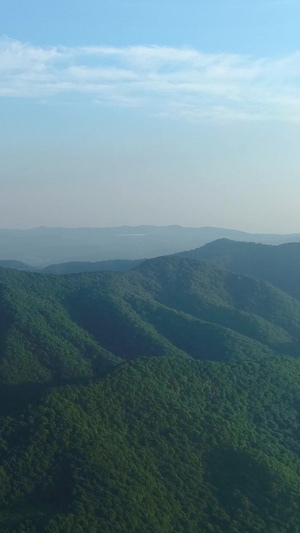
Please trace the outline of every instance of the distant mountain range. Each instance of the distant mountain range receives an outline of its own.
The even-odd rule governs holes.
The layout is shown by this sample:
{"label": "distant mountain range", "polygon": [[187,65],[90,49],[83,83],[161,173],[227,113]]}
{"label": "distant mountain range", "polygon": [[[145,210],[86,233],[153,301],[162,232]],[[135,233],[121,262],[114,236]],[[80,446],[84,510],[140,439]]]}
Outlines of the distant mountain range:
{"label": "distant mountain range", "polygon": [[0,229],[0,260],[12,260],[25,263],[24,269],[35,267],[41,268],[54,264],[72,262],[96,262],[119,259],[135,260],[171,254],[202,246],[217,239],[224,238],[239,241],[272,244],[278,244],[300,241],[300,234],[279,235],[273,234],[251,234],[235,230],[209,227],[197,228],[187,228],[179,226],[124,226],[111,228],[51,228],[43,227],[26,230],[16,230]]}
{"label": "distant mountain range", "polygon": [[139,265],[143,260],[117,260],[112,260],[96,262],[72,261],[73,262],[55,264],[42,268],[34,267],[20,261],[8,260],[0,260],[0,267],[5,268],[10,268],[16,270],[39,273],[60,275],[67,274],[74,274],[84,272],[98,272],[103,271],[122,272],[126,272]]}

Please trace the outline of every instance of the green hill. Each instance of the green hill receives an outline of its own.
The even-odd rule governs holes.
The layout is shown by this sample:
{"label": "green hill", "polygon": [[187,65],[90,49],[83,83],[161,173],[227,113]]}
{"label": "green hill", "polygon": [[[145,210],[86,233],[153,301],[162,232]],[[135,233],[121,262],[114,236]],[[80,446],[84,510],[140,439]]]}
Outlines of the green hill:
{"label": "green hill", "polygon": [[299,360],[292,359],[226,364],[167,357],[146,359],[121,364],[110,375],[86,385],[56,388],[48,392],[40,402],[30,407],[26,412],[2,419],[1,444],[1,529],[2,533],[23,532],[69,533],[125,531],[205,532],[297,532],[300,526],[299,387]]}
{"label": "green hill", "polygon": [[300,529],[300,366],[299,351],[300,325],[300,302],[281,290],[261,280],[197,260],[171,256],[146,261],[127,273],[100,272],[59,276],[32,273],[0,268],[0,529],[4,533],[95,533],[102,532],[227,533],[254,532],[297,533]]}
{"label": "green hill", "polygon": [[93,376],[101,366],[105,367],[117,358],[102,348],[69,318],[68,314],[55,295],[61,287],[55,284],[55,278],[3,269],[0,270],[0,382],[4,384],[15,383],[42,382],[74,377]]}
{"label": "green hill", "polygon": [[[115,260],[108,260],[106,261],[92,262],[74,261],[66,263],[62,263],[50,265],[40,270],[41,273],[50,274],[62,275],[63,274],[69,274],[85,272],[112,271],[119,272],[123,272],[128,271],[139,265],[143,260]],[[1,261],[0,264],[1,267]]]}
{"label": "green hill", "polygon": [[200,248],[178,254],[178,256],[183,257],[211,262],[220,267],[228,269],[234,272],[254,276],[268,282],[285,291],[295,298],[300,299],[300,284],[299,280],[300,258],[300,243],[296,242],[277,245],[278,246],[245,242],[237,242],[226,239],[219,239]]}
{"label": "green hill", "polygon": [[32,267],[25,263],[21,261],[11,260],[0,260],[0,267],[3,268],[9,268],[19,270],[23,270],[27,271],[34,270],[34,267]]}
{"label": "green hill", "polygon": [[96,376],[106,368],[122,359],[131,359],[141,356],[183,356],[206,360],[226,360],[254,357],[273,352],[297,355],[300,333],[300,304],[286,294],[258,280],[233,274],[210,265],[174,257],[166,257],[144,262],[136,270],[126,273],[99,273],[59,277],[20,272],[4,269],[0,270],[0,283],[1,318],[0,339],[1,344],[0,375],[1,383],[36,382],[51,381],[63,378]]}

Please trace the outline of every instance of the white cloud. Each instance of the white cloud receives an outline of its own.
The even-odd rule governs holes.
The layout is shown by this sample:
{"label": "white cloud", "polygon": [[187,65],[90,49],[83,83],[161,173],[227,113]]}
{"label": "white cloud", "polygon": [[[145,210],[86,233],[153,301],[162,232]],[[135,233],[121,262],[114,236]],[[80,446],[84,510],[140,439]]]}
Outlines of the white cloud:
{"label": "white cloud", "polygon": [[49,63],[58,59],[60,54],[56,48],[44,49],[40,47],[36,47],[32,46],[27,43],[23,43],[5,38],[0,40],[0,71],[1,75],[7,73],[17,72],[29,70],[36,70],[34,71],[43,70]]}
{"label": "white cloud", "polygon": [[179,48],[152,46],[133,46],[125,48],[99,46],[83,47],[39,47],[4,38],[0,42],[0,97],[16,97],[44,99],[75,94],[84,95],[93,102],[108,105],[131,107],[144,106],[152,115],[183,118],[187,120],[278,120],[300,122],[300,52],[281,58],[254,58],[246,56],[229,54],[206,54],[188,47]]}

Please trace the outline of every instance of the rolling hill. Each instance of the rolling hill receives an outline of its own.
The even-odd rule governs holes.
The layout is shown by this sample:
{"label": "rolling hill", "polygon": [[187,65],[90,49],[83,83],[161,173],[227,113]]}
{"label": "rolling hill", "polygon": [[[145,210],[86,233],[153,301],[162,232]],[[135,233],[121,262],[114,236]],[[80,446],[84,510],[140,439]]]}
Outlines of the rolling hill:
{"label": "rolling hill", "polygon": [[246,276],[236,275],[205,263],[171,256],[144,262],[134,270],[127,273],[93,273],[69,276],[51,276],[0,269],[1,327],[1,343],[0,378],[3,383],[46,381],[62,377],[94,376],[97,369],[110,361],[146,356],[180,355],[207,360],[222,360],[247,357],[255,357],[256,353],[297,355],[300,335],[300,303],[281,291],[261,281]]}
{"label": "rolling hill", "polygon": [[253,243],[237,242],[226,239],[219,239],[200,248],[178,254],[179,256],[211,262],[220,267],[225,268],[233,272],[250,275],[264,280],[287,292],[295,298],[300,298],[300,284],[299,280],[300,260],[300,243],[288,243],[275,246]]}
{"label": "rolling hill", "polygon": [[299,349],[300,327],[300,302],[290,294],[261,279],[223,268],[225,259],[216,255],[218,265],[195,258],[170,256],[147,260],[128,272],[97,272],[57,276],[0,268],[0,528],[3,533],[36,533],[161,532],[220,533],[260,532],[295,533],[300,530],[300,366]]}

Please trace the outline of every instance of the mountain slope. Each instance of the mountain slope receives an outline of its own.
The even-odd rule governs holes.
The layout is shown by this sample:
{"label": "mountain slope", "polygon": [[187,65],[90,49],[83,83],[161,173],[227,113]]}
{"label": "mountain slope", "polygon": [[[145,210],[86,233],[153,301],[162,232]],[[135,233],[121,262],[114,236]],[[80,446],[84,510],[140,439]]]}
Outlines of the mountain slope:
{"label": "mountain slope", "polygon": [[1,324],[0,333],[1,352],[0,365],[0,378],[3,383],[40,382],[61,379],[95,376],[122,359],[132,359],[142,356],[182,356],[205,360],[237,360],[245,358],[269,357],[273,353],[298,356],[300,331],[300,303],[282,292],[260,281],[227,272],[211,265],[174,257],[167,257],[144,262],[136,269],[127,273],[95,273],[57,277],[0,269]]}
{"label": "mountain slope", "polygon": [[82,376],[92,376],[99,370],[116,361],[115,357],[102,348],[71,320],[55,295],[55,280],[34,274],[23,273],[0,269],[0,355],[0,383],[38,382]]}
{"label": "mountain slope", "polygon": [[90,533],[131,532],[196,533],[258,533],[262,532],[295,533],[300,530],[300,360],[299,356],[300,302],[262,280],[230,272],[209,263],[172,256],[146,261],[128,273],[97,272],[64,276],[44,275],[0,268],[0,530],[4,533]]}
{"label": "mountain slope", "polygon": [[178,358],[152,358],[119,365],[109,376],[83,386],[62,387],[51,390],[38,405],[31,407],[29,412],[11,419],[1,419],[1,505],[0,522],[3,533],[21,532],[50,533],[133,531],[228,533],[275,531],[279,533],[296,532],[300,528],[299,385],[299,360],[291,359],[230,364],[202,362]]}
{"label": "mountain slope", "polygon": [[110,271],[121,272],[129,271],[139,265],[143,260],[127,260],[112,260],[96,262],[85,262],[75,261],[73,262],[50,265],[40,270],[40,273],[61,275],[86,272]]}
{"label": "mountain slope", "polygon": [[264,280],[285,291],[293,297],[300,299],[300,283],[299,279],[300,259],[300,243],[290,243],[273,246],[255,243],[237,242],[225,239],[221,239],[196,249],[178,254],[179,256],[204,261],[208,261],[220,267],[225,268],[233,272],[250,275]]}

